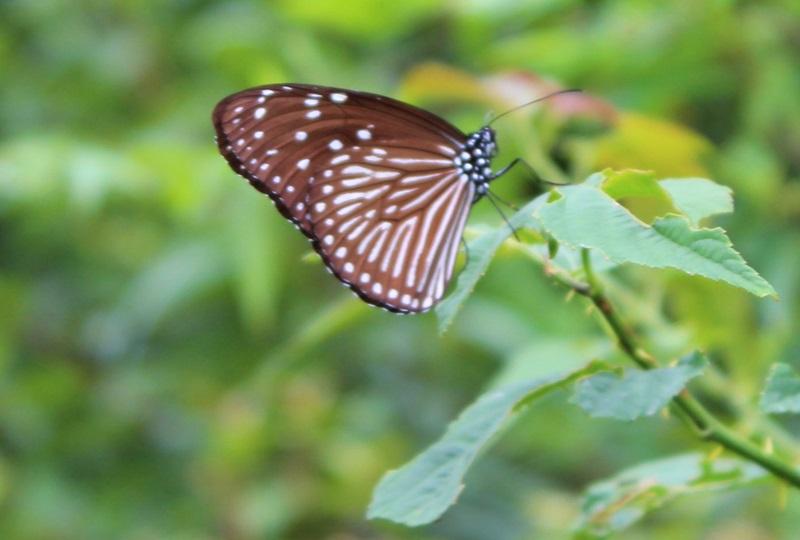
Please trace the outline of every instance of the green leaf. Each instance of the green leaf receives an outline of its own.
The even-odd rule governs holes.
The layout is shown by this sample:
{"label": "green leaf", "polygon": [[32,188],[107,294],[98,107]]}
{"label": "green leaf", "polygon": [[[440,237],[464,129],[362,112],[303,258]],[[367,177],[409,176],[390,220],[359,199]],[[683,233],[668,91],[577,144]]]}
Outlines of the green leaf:
{"label": "green leaf", "polygon": [[800,413],[800,374],[789,365],[777,362],[771,369],[760,400],[760,407],[765,411],[771,413]]}
{"label": "green leaf", "polygon": [[444,333],[452,322],[463,304],[472,292],[479,279],[483,276],[494,254],[501,245],[512,233],[511,228],[536,227],[538,224],[533,216],[535,211],[544,203],[546,194],[536,198],[527,204],[517,212],[508,220],[511,227],[505,223],[498,227],[483,234],[468,244],[468,259],[464,268],[459,274],[455,288],[435,309],[438,319],[439,333]]}
{"label": "green leaf", "polygon": [[758,466],[735,459],[724,458],[710,461],[703,454],[684,454],[642,464],[626,470],[609,479],[590,486],[584,495],[581,507],[581,513],[576,528],[579,533],[603,536],[625,529],[640,519],[647,513],[660,507],[679,496],[718,490],[727,490],[747,484],[765,476],[765,471]]}
{"label": "green leaf", "polygon": [[693,224],[697,224],[701,220],[716,214],[729,213],[733,212],[733,203],[732,190],[726,186],[721,185],[705,178],[677,178],[660,180],[659,183],[669,194],[677,208],[690,219]]}
{"label": "green leaf", "polygon": [[604,368],[605,364],[591,363],[575,371],[554,374],[489,391],[462,412],[460,416],[450,425],[442,438],[401,468],[387,473],[381,480],[375,490],[367,514],[368,519],[382,518],[410,526],[417,526],[429,523],[440,517],[447,509],[455,503],[463,487],[463,478],[481,450],[485,449],[494,436],[516,416],[522,406],[552,390],[568,384],[578,377]]}
{"label": "green leaf", "polygon": [[542,206],[538,211],[543,227],[561,243],[599,250],[615,262],[630,262],[654,268],[672,268],[722,281],[744,289],[758,296],[776,296],[775,290],[754,270],[748,266],[740,254],[736,252],[722,229],[693,229],[685,218],[671,215],[658,219],[650,226],[642,222],[597,187],[584,184],[559,188],[561,197]]}
{"label": "green leaf", "polygon": [[625,169],[618,171],[608,170],[603,173],[605,178],[601,185],[601,189],[612,198],[621,202],[636,216],[646,222],[652,222],[656,217],[665,215],[669,213],[678,213],[671,197],[656,179],[653,172],[633,169]]}
{"label": "green leaf", "polygon": [[683,357],[677,365],[650,370],[626,369],[621,378],[613,373],[600,373],[580,381],[575,386],[575,392],[569,401],[576,404],[593,417],[603,417],[629,421],[640,417],[653,415],[668,404],[670,400],[684,388],[690,379],[700,374],[708,364],[707,360],[699,351]]}

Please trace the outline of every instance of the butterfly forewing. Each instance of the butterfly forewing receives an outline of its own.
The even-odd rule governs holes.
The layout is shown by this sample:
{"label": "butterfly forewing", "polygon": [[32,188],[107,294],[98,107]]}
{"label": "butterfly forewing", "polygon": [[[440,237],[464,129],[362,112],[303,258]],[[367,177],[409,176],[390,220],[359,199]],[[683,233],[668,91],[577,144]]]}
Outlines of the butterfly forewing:
{"label": "butterfly forewing", "polygon": [[441,299],[450,279],[475,188],[454,166],[454,159],[461,151],[466,135],[437,116],[386,97],[340,89],[303,85],[273,85],[246,90],[223,99],[217,106],[213,116],[220,150],[233,169],[274,200],[281,212],[311,238],[314,246],[333,273],[366,301],[399,312],[424,311]]}

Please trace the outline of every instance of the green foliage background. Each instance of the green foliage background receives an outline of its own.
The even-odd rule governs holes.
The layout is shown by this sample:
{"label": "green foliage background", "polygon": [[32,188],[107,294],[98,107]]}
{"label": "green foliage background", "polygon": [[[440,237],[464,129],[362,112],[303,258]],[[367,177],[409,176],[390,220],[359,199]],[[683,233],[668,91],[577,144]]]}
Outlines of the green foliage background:
{"label": "green foliage background", "polygon": [[[581,302],[567,300],[528,259],[503,249],[445,336],[437,335],[435,316],[399,317],[363,306],[305,255],[309,246],[266,201],[230,171],[213,144],[209,114],[217,99],[250,85],[284,81],[309,82],[367,90],[405,98],[442,113],[466,131],[478,128],[492,101],[470,98],[474,77],[521,70],[580,88],[624,111],[607,133],[571,141],[572,174],[609,166],[653,169],[659,177],[705,175],[735,190],[737,212],[719,219],[747,260],[778,290],[782,301],[758,300],[732,287],[667,271],[618,271],[612,296],[643,338],[658,352],[704,347],[717,369],[712,380],[745,409],[754,406],[771,363],[800,364],[800,6],[793,1],[618,2],[471,0],[463,1],[104,1],[5,0],[0,9],[0,538],[461,539],[569,538],[584,487],[639,462],[701,448],[682,426],[658,416],[628,424],[590,418],[559,393],[529,413],[471,473],[458,505],[432,526],[411,530],[362,517],[379,476],[426,447],[503,366],[516,361],[546,373],[609,344]],[[731,492],[698,494],[667,506],[619,536],[626,539],[708,538],[713,540],[795,538],[800,526],[800,496],[764,484]],[[548,141],[547,125],[531,128],[526,115],[498,127],[503,156],[532,155]],[[498,193],[521,204],[534,194],[530,181],[510,174],[497,185]],[[474,210],[472,224],[499,222],[484,203]]]}

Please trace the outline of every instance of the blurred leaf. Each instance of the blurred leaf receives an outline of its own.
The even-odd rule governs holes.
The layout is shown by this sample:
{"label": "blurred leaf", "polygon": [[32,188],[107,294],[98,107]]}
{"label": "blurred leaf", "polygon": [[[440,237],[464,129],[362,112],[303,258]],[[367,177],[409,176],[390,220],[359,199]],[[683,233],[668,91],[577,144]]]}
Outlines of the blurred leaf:
{"label": "blurred leaf", "polygon": [[633,169],[625,169],[618,171],[610,170],[604,171],[604,180],[601,187],[606,194],[625,205],[635,216],[647,223],[652,222],[654,218],[670,213],[676,213],[676,209],[671,198],[656,179],[653,171],[644,171]]}
{"label": "blurred leaf", "polygon": [[651,226],[645,225],[598,188],[583,184],[559,188],[560,198],[541,207],[538,212],[544,227],[561,243],[599,250],[616,262],[630,262],[654,268],[675,268],[690,274],[697,274],[742,288],[758,296],[776,296],[774,289],[754,270],[748,266],[739,253],[734,250],[728,238],[721,229],[692,229],[685,218],[672,215],[657,219]]}
{"label": "blurred leaf", "polygon": [[316,355],[308,354],[308,351],[334,336],[355,325],[373,312],[367,304],[349,296],[345,296],[340,300],[327,306],[315,313],[292,335],[280,346],[270,348],[267,356],[250,376],[246,383],[257,395],[272,396],[276,388],[280,386],[286,377],[305,363],[317,359]]}
{"label": "blurred leaf", "polygon": [[605,368],[604,364],[593,362],[575,371],[559,373],[489,391],[464,410],[449,427],[442,438],[401,468],[387,473],[375,489],[367,514],[368,519],[382,518],[410,526],[417,526],[429,523],[440,517],[457,499],[464,486],[463,479],[479,452],[486,449],[492,438],[518,414],[522,406],[551,391],[569,384],[578,377],[590,374]]}
{"label": "blurred leaf", "polygon": [[277,305],[284,282],[284,261],[274,255],[285,250],[284,236],[282,232],[283,220],[265,198],[244,190],[236,190],[239,195],[236,199],[229,218],[226,244],[229,248],[235,278],[234,283],[243,319],[251,331],[256,332],[261,331],[274,324],[277,314]]}
{"label": "blurred leaf", "polygon": [[316,0],[312,2],[300,2],[284,0],[279,3],[282,11],[289,17],[303,26],[310,26],[337,31],[360,41],[366,39],[377,41],[387,41],[416,27],[419,22],[440,10],[438,3],[425,0],[408,0],[403,2],[383,1],[377,3],[372,0],[351,0],[347,2],[336,0]]}
{"label": "blurred leaf", "polygon": [[113,309],[98,312],[87,318],[82,334],[88,347],[101,357],[113,357],[126,352],[137,341],[148,337],[171,314],[222,281],[226,274],[226,268],[218,250],[210,241],[180,242],[168,247],[158,257],[149,262],[130,283]]}
{"label": "blurred leaf", "polygon": [[412,102],[444,101],[451,104],[454,99],[482,102],[488,98],[488,94],[482,85],[479,79],[467,73],[444,64],[430,62],[420,64],[411,69],[406,75],[401,85],[399,93],[402,99]]}
{"label": "blurred leaf", "polygon": [[800,413],[800,374],[789,365],[777,362],[771,369],[760,399],[760,405],[763,410],[770,413]]}
{"label": "blurred leaf", "polygon": [[626,529],[647,514],[679,496],[715,490],[728,490],[747,484],[765,476],[765,471],[759,467],[736,459],[727,458],[712,460],[701,454],[686,454],[645,463],[626,470],[607,480],[593,484],[584,495],[581,512],[577,525],[577,532],[592,535],[603,536]]}
{"label": "blurred leaf", "polygon": [[[490,94],[501,97],[504,104],[509,108],[538,99],[557,91],[566,89],[564,86],[553,80],[528,71],[508,71],[483,78],[484,84]],[[593,119],[605,124],[611,123],[616,117],[616,111],[613,105],[587,92],[571,92],[553,96],[541,101],[538,105],[562,119],[573,118]]]}
{"label": "blurred leaf", "polygon": [[483,234],[468,244],[468,261],[458,277],[455,288],[435,309],[439,323],[439,332],[444,333],[452,322],[463,304],[472,292],[479,279],[483,276],[494,254],[501,245],[512,233],[511,227],[516,228],[531,227],[537,225],[533,216],[536,209],[544,203],[545,197],[543,194],[530,202],[508,219],[509,224],[503,224],[495,229]]}
{"label": "blurred leaf", "polygon": [[543,338],[538,336],[514,351],[505,361],[504,365],[492,379],[490,386],[494,388],[507,387],[518,382],[536,379],[557,371],[576,370],[585,365],[587,358],[607,357],[610,353],[611,346],[608,341],[603,339],[577,342],[573,337],[558,339],[551,337]]}
{"label": "blurred leaf", "polygon": [[712,147],[705,138],[685,127],[665,120],[661,120],[630,112],[623,112],[618,115],[614,130],[598,139],[596,149],[595,168],[609,167],[619,169],[628,167],[655,171],[657,176],[706,175],[706,170],[701,161],[709,153]]}
{"label": "blurred leaf", "polygon": [[633,368],[624,370],[622,377],[612,373],[600,373],[579,381],[575,386],[575,392],[569,401],[576,404],[591,416],[611,418],[622,420],[633,420],[642,416],[651,416],[667,405],[671,399],[685,387],[689,380],[699,375],[709,363],[703,354],[695,352],[682,358],[676,366],[645,370]]}
{"label": "blurred leaf", "polygon": [[676,178],[659,180],[659,184],[666,190],[679,210],[688,217],[693,224],[697,224],[703,219],[718,214],[733,212],[733,199],[731,189],[704,178]]}

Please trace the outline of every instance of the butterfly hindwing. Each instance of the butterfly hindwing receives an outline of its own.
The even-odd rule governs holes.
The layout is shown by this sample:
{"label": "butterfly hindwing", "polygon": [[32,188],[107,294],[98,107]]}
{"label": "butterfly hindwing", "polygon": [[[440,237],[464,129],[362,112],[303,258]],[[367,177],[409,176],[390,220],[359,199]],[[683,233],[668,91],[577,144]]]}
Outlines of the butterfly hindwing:
{"label": "butterfly hindwing", "polygon": [[452,274],[455,258],[474,191],[472,184],[459,178],[450,167],[445,166],[441,155],[418,151],[396,159],[391,149],[363,144],[349,152],[347,161],[332,166],[317,177],[309,193],[310,218],[320,254],[338,278],[352,287],[361,297],[394,311],[409,312],[426,310],[441,299]]}

